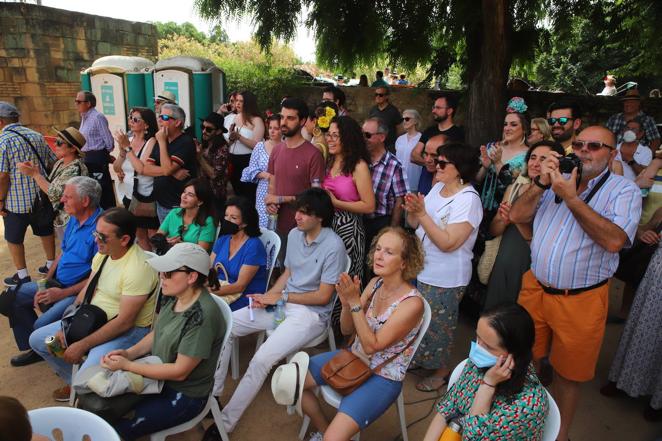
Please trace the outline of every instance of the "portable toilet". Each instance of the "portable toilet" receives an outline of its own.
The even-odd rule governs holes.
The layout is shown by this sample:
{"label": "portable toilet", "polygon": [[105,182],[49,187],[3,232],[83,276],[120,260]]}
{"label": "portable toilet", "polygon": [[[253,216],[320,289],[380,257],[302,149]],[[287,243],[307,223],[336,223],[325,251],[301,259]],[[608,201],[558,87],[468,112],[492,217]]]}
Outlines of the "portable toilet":
{"label": "portable toilet", "polygon": [[201,133],[200,124],[196,124],[197,118],[203,118],[216,109],[225,101],[226,90],[225,73],[209,59],[187,56],[178,56],[167,59],[158,60],[154,68],[154,97],[165,90],[173,93],[179,106],[186,112],[185,126],[193,126],[197,138],[201,140]]}
{"label": "portable toilet", "polygon": [[106,116],[111,133],[118,129],[127,130],[127,110],[133,107],[148,107],[152,99],[151,95],[152,87],[152,72],[154,65],[150,60],[141,57],[125,56],[107,56],[98,59],[88,68],[81,73],[81,83],[83,90],[90,90],[97,98],[97,110]]}

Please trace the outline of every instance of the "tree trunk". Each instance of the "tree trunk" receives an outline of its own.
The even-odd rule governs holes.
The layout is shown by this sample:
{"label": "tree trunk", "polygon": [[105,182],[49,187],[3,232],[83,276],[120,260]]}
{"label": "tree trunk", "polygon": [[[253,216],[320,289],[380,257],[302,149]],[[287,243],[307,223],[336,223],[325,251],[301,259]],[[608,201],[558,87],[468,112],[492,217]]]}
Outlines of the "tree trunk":
{"label": "tree trunk", "polygon": [[465,121],[466,140],[470,145],[479,146],[487,142],[501,139],[503,120],[506,104],[506,86],[512,59],[511,45],[512,25],[509,8],[509,0],[481,0],[480,20],[476,21],[474,29],[468,29],[467,45],[468,61],[468,74],[469,86],[467,96],[467,109]]}

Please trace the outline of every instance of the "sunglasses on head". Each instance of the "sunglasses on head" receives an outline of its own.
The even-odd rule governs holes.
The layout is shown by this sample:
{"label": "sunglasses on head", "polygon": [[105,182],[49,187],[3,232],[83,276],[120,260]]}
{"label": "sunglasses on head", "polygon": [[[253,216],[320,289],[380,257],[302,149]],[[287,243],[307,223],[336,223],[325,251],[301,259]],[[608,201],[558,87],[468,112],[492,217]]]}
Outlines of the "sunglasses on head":
{"label": "sunglasses on head", "polygon": [[383,97],[387,95],[388,94],[382,93],[375,93],[374,96],[377,97]]}
{"label": "sunglasses on head", "polygon": [[181,268],[175,270],[162,272],[163,276],[165,279],[169,279],[172,277],[173,273],[182,272],[186,273],[190,273],[193,271],[187,268]]}
{"label": "sunglasses on head", "polygon": [[178,118],[174,118],[176,117],[165,114],[160,114],[159,117],[162,121],[176,120]]}
{"label": "sunglasses on head", "polygon": [[610,149],[614,149],[614,147],[608,144],[598,141],[584,141],[576,140],[572,142],[572,150],[582,150],[585,145],[589,151],[599,151],[602,147],[606,147]]}
{"label": "sunglasses on head", "polygon": [[213,131],[217,130],[215,127],[211,126],[205,126],[203,123],[201,126],[201,130],[204,132],[209,133],[215,132]]}
{"label": "sunglasses on head", "polygon": [[551,127],[552,126],[556,123],[558,122],[560,125],[564,125],[568,123],[569,121],[574,120],[574,118],[568,117],[561,117],[557,118],[551,117],[547,119],[547,121]]}
{"label": "sunglasses on head", "polygon": [[439,167],[442,170],[444,170],[448,164],[453,164],[452,162],[444,160],[436,159],[435,160],[435,165]]}
{"label": "sunglasses on head", "polygon": [[132,116],[131,116],[127,118],[129,122],[138,123],[143,121],[143,119],[138,117]]}
{"label": "sunglasses on head", "polygon": [[94,231],[92,234],[94,238],[95,238],[100,242],[104,244],[107,243],[108,239],[108,237],[106,234],[98,232],[99,231]]}

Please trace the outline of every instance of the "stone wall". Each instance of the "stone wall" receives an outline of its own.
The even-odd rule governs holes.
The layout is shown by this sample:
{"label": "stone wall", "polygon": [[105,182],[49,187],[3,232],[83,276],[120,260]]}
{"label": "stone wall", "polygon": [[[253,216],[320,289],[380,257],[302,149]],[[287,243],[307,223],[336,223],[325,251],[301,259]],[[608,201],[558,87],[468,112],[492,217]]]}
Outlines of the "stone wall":
{"label": "stone wall", "polygon": [[22,3],[0,3],[0,100],[14,103],[22,113],[20,122],[47,135],[52,135],[51,126],[64,127],[79,124],[80,119],[74,107],[74,97],[80,86],[80,71],[102,56],[113,55],[139,56],[154,60],[157,58],[157,29],[151,24],[127,21]]}

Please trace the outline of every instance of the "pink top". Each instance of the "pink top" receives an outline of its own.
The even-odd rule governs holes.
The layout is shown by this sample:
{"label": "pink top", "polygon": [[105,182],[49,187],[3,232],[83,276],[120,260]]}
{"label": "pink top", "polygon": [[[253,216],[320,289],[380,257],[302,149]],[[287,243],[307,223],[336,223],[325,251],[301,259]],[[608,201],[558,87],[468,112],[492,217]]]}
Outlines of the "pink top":
{"label": "pink top", "polygon": [[355,183],[354,183],[352,175],[340,175],[333,178],[330,173],[327,173],[323,183],[323,188],[332,192],[337,199],[346,202],[355,202],[360,200],[360,196]]}

